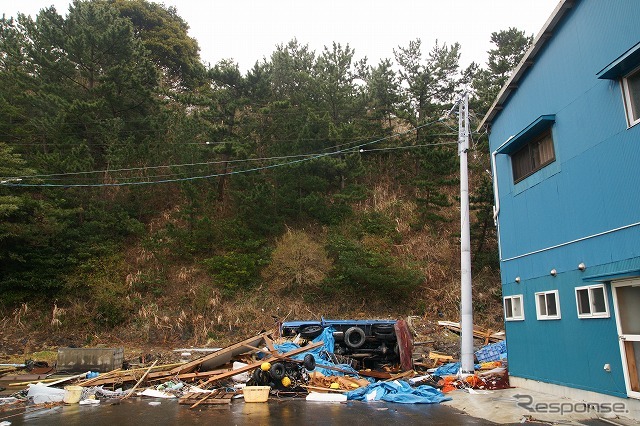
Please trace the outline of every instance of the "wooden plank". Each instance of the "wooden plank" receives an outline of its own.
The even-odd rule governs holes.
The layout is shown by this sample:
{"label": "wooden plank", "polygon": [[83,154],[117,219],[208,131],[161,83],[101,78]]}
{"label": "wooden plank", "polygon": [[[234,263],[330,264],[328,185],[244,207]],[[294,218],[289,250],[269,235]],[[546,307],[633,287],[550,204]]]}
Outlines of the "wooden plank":
{"label": "wooden plank", "polygon": [[212,369],[228,363],[232,357],[236,356],[246,351],[245,345],[259,346],[264,341],[264,337],[270,334],[266,332],[249,338],[220,350],[177,367],[170,371],[170,374],[174,375],[191,372],[197,367],[205,363]]}
{"label": "wooden plank", "polygon": [[265,336],[264,341],[265,339],[265,344],[271,353],[275,353],[276,351],[276,350],[273,344],[273,340],[269,337],[271,336]]}
{"label": "wooden plank", "polygon": [[[486,330],[477,326],[474,326],[473,334],[475,338],[480,338],[485,340],[485,342],[498,342],[506,339],[503,331],[498,332],[494,332],[490,330]],[[457,333],[461,333],[461,328],[460,323],[458,323],[447,321],[438,321],[438,325],[442,326],[448,329]]]}
{"label": "wooden plank", "polygon": [[158,360],[155,360],[151,366],[149,368],[138,381],[134,386],[126,395],[121,398],[121,400],[124,400],[131,396],[135,390],[143,381],[156,364]]}
{"label": "wooden plank", "polygon": [[[187,373],[177,375],[173,375],[168,371],[156,372],[150,373],[147,377],[147,381],[161,381],[170,380],[174,378],[185,380],[205,379],[215,375],[224,373],[231,370],[229,369],[219,369],[211,371]],[[99,379],[101,378],[92,379],[96,381],[92,381],[89,385],[90,386],[111,385],[117,383],[124,383],[139,380],[135,375],[128,374],[128,370],[120,372],[120,375],[115,375],[111,377]],[[84,384],[79,384],[84,386]]]}
{"label": "wooden plank", "polygon": [[93,383],[97,381],[114,375],[121,371],[120,367],[118,369],[110,371],[110,372],[100,374],[96,377],[91,379],[86,380],[80,383],[77,384],[80,386],[93,386]]}
{"label": "wooden plank", "polygon": [[[28,381],[22,382],[8,383],[8,386],[25,386],[30,384],[41,383],[48,383],[55,382],[61,379],[59,376],[55,378],[44,379],[42,380]],[[75,376],[67,376],[69,377],[64,377],[67,378],[72,378]],[[4,379],[1,381],[5,381]]]}
{"label": "wooden plank", "polygon": [[437,367],[440,363],[444,363],[445,361],[449,362],[453,362],[453,356],[438,353],[434,352],[429,352],[429,357],[432,361],[433,359],[432,367]]}
{"label": "wooden plank", "polygon": [[262,349],[249,345],[244,345],[244,347],[251,349],[251,353],[258,352],[259,352],[266,355],[275,355],[269,351]]}
{"label": "wooden plank", "polygon": [[299,385],[302,387],[309,390],[322,393],[328,393],[332,392],[337,393],[346,393],[350,391],[348,390],[338,389],[334,389],[316,386],[308,385]]}
{"label": "wooden plank", "polygon": [[190,406],[189,408],[192,409],[196,407],[205,401],[216,393],[216,391],[213,391],[207,394],[202,398]]}
{"label": "wooden plank", "polygon": [[453,356],[443,354],[431,351],[428,356],[429,356],[430,359],[452,360],[453,358]]}
{"label": "wooden plank", "polygon": [[2,381],[20,382],[24,381],[29,382],[37,381],[46,379],[51,376],[47,374],[23,374],[21,375],[6,375],[2,377]]}
{"label": "wooden plank", "polygon": [[231,369],[220,369],[216,370],[202,372],[186,373],[175,376],[168,376],[164,378],[156,380],[164,380],[170,378],[177,378],[183,380],[193,380],[203,378],[208,378],[214,375],[221,374],[233,370]]}
{"label": "wooden plank", "polygon": [[385,381],[386,382],[396,380],[407,377],[411,376],[411,377],[416,373],[412,370],[410,370],[398,374],[392,375],[391,376],[391,377],[383,381]]}
{"label": "wooden plank", "polygon": [[189,405],[193,408],[199,405],[215,405],[230,404],[232,398],[237,394],[234,392],[228,392],[222,388],[208,393],[194,392],[183,395],[179,400],[179,404]]}

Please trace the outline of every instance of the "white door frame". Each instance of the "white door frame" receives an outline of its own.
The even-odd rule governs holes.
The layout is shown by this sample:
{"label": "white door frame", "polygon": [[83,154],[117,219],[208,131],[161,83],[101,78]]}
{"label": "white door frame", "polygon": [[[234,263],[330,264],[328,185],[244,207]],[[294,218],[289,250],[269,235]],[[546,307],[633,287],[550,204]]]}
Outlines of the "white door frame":
{"label": "white door frame", "polygon": [[636,341],[640,342],[640,335],[632,334],[634,335],[624,334],[623,335],[621,327],[617,296],[617,288],[631,286],[640,286],[640,278],[631,279],[616,281],[612,281],[611,285],[613,296],[616,324],[619,339],[620,355],[621,353],[625,384],[628,397],[633,398],[640,399],[640,392],[631,390],[630,374],[629,372],[626,351],[624,345],[625,341]]}

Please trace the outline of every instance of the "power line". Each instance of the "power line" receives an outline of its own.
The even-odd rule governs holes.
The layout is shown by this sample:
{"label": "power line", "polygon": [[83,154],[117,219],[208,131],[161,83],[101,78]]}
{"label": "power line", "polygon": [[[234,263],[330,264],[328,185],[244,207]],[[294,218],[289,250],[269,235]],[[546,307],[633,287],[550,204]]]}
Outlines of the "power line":
{"label": "power line", "polygon": [[[263,161],[285,159],[316,156],[319,154],[317,153],[309,153],[307,154],[302,154],[282,156],[263,157],[243,159],[221,160],[206,162],[197,162],[193,163],[177,164],[154,166],[148,166],[131,168],[127,168],[104,170],[100,170],[77,172],[72,172],[52,174],[27,175],[10,177],[11,179],[22,178],[62,177],[65,176],[74,176],[86,174],[99,174],[129,171],[151,170],[154,169],[183,167],[235,163],[257,161]],[[348,143],[336,145],[332,147],[323,149],[320,152],[356,143],[360,143],[362,141],[353,141]]]}
{"label": "power line", "polygon": [[[36,176],[11,177],[4,180],[0,183],[5,186],[18,187],[60,187],[64,188],[79,187],[109,187],[171,183],[198,180],[206,179],[228,175],[240,174],[275,168],[304,162],[333,155],[351,152],[357,149],[387,140],[394,137],[402,136],[417,130],[434,124],[442,120],[438,119],[424,124],[408,130],[404,132],[397,133],[368,142],[349,148],[326,153],[311,155],[291,161],[247,169],[227,172],[181,178],[144,181],[91,184],[65,184],[43,183],[15,183],[18,179],[36,177]],[[67,175],[71,175],[110,172],[104,171],[76,172]],[[120,169],[118,171],[126,171],[151,169],[151,167],[142,168]],[[171,166],[153,166],[153,168],[172,167]],[[62,176],[66,174],[50,175],[51,176]],[[39,177],[49,177],[40,175]]]}
{"label": "power line", "polygon": [[[456,141],[452,142],[447,142],[427,144],[412,145],[395,147],[380,148],[368,149],[360,149],[359,152],[387,151],[416,148],[421,147],[441,146],[446,145],[456,145],[459,143]],[[454,134],[449,134],[446,136],[457,136]]]}
{"label": "power line", "polygon": [[[448,145],[455,145],[459,142],[446,142],[439,143],[411,145],[396,147],[392,147],[368,149],[345,149],[342,153],[352,153],[379,152],[399,150]],[[183,164],[178,166],[210,165],[237,162],[257,161],[279,159],[308,157],[313,156],[318,154],[301,154],[296,155],[277,157],[271,157],[237,160],[221,161],[198,163]],[[73,175],[73,173],[53,175],[35,175],[7,178],[13,180],[38,177],[47,177],[47,180],[62,181],[65,176]],[[164,174],[155,174],[136,177],[140,179],[148,179],[164,177],[181,176],[181,173],[168,173]],[[134,170],[146,170],[154,168],[164,168],[173,166],[151,166],[146,168],[142,167]],[[76,180],[88,180],[94,178],[86,177],[77,177]],[[100,173],[103,171],[94,171],[90,172],[75,172],[79,174],[88,173]],[[129,171],[135,169],[120,169]],[[447,136],[455,136],[452,133]],[[111,173],[116,170],[110,170]],[[129,179],[135,178],[131,176]]]}

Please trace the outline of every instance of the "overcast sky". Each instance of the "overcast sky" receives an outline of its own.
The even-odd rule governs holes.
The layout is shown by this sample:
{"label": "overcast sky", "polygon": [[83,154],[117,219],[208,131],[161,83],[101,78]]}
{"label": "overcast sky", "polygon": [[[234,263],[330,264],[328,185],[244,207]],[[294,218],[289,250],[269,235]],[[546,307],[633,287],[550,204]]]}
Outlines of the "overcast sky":
{"label": "overcast sky", "polygon": [[[457,42],[462,46],[461,65],[466,66],[473,61],[485,65],[487,58],[486,51],[491,48],[490,36],[492,32],[514,27],[536,36],[560,0],[394,0],[390,1],[372,0],[198,0],[165,0],[164,5],[176,7],[179,15],[190,25],[189,35],[198,40],[204,62],[213,65],[222,59],[233,59],[244,73],[257,61],[270,56],[277,44],[285,44],[294,37],[318,53],[335,41],[344,45],[348,44],[355,49],[357,59],[368,57],[370,66],[385,58],[393,59],[393,49],[399,46],[408,46],[410,41],[420,37],[425,57],[437,40],[448,45]],[[43,8],[53,4],[62,16],[68,11],[69,0],[0,0],[0,12],[8,16],[16,16],[17,12],[34,15]]]}

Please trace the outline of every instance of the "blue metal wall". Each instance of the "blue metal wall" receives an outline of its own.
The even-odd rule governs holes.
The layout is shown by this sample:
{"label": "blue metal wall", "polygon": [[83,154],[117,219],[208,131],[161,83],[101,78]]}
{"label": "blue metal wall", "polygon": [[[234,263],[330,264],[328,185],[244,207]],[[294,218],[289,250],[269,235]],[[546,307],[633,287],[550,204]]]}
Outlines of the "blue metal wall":
{"label": "blue metal wall", "polygon": [[[500,202],[501,269],[504,295],[524,294],[526,321],[506,323],[510,370],[513,375],[621,396],[626,395],[610,288],[607,284],[611,314],[610,319],[577,319],[575,287],[589,284],[582,280],[596,267],[614,274],[624,261],[640,264],[640,236],[640,225],[533,254],[529,253],[640,222],[640,124],[628,129],[619,82],[597,79],[597,73],[640,40],[640,0],[581,0],[567,14],[501,111],[493,121],[489,144],[492,152],[543,114],[556,114],[552,131],[556,153],[556,162],[517,184],[513,183],[510,160],[507,155],[497,155],[496,162]],[[536,321],[534,295],[536,291],[559,289],[562,320]],[[587,271],[578,271],[577,266],[581,261],[587,265]],[[602,370],[605,363],[611,364],[611,374]],[[549,274],[551,268],[559,272],[555,278]],[[520,285],[514,282],[516,276],[521,278]]]}

